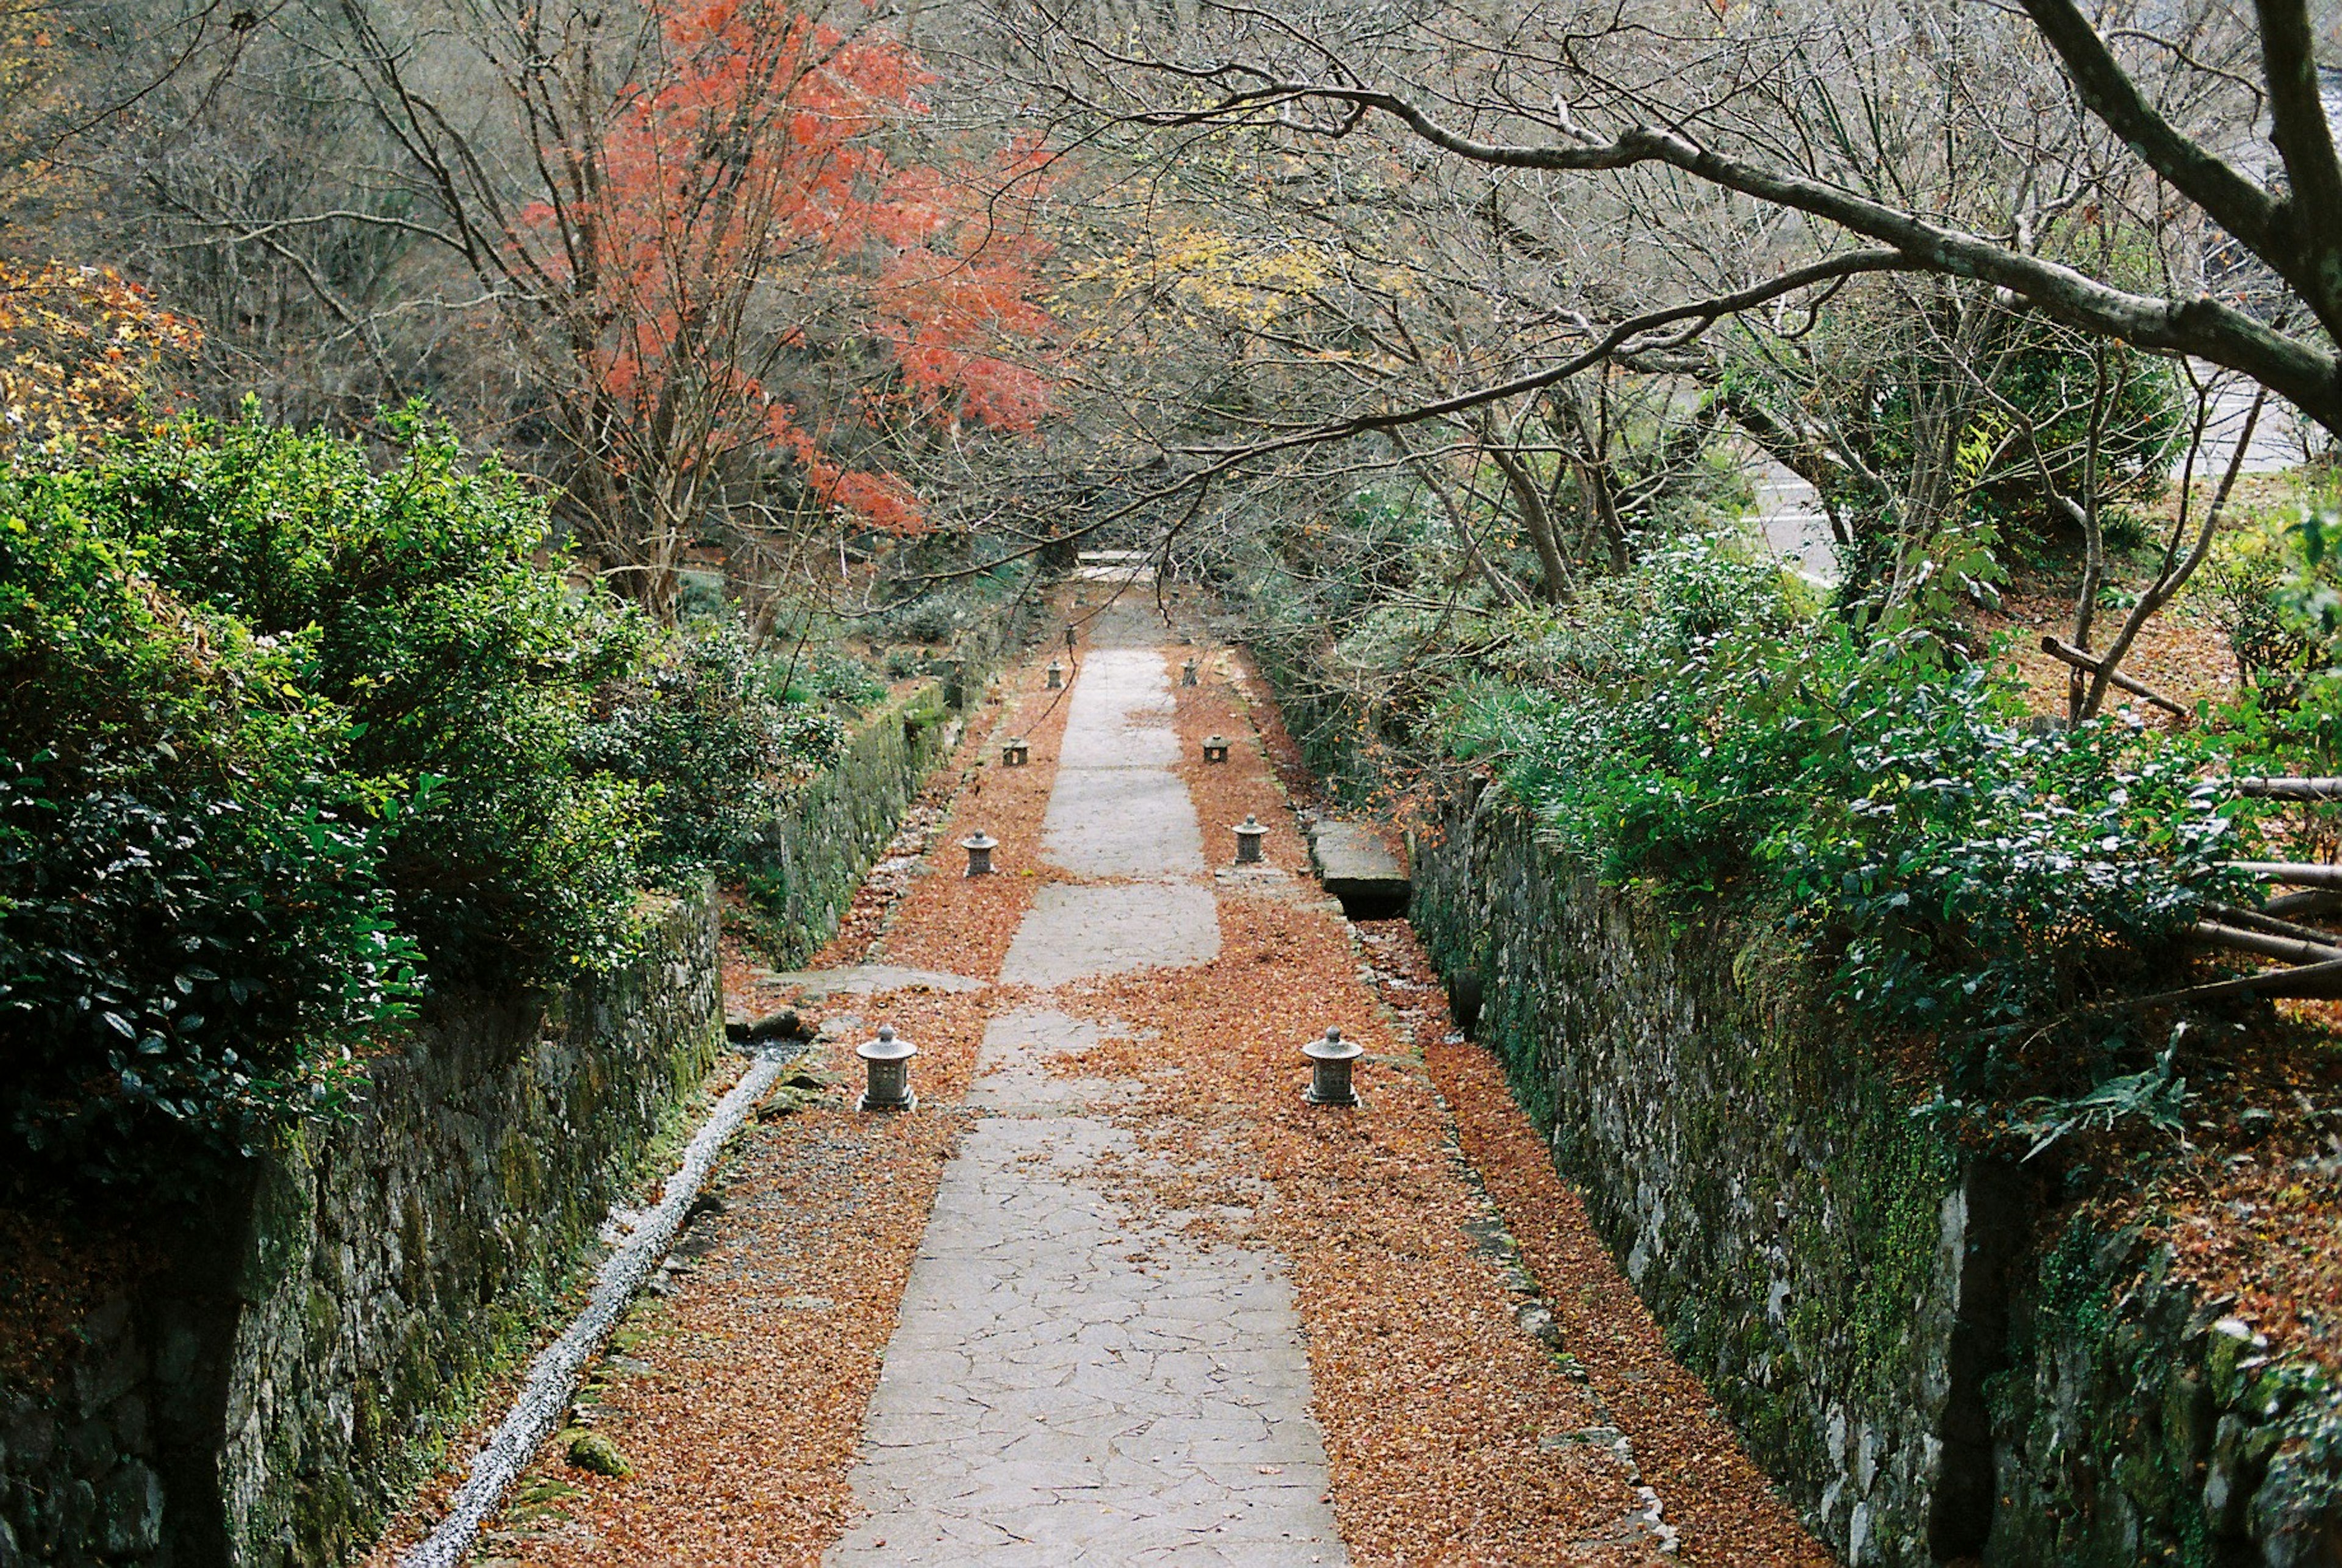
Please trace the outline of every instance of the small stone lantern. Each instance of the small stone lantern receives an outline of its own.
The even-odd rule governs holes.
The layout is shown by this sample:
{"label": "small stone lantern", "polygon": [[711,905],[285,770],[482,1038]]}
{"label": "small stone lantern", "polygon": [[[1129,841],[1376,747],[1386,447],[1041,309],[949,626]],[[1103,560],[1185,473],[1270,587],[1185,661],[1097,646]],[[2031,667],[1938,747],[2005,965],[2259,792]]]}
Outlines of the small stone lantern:
{"label": "small stone lantern", "polygon": [[1202,743],[1202,754],[1204,761],[1210,764],[1223,764],[1226,762],[1229,754],[1230,742],[1225,737],[1216,734],[1206,737]]}
{"label": "small stone lantern", "polygon": [[1191,656],[1186,660],[1182,667],[1182,674],[1181,684],[1186,687],[1196,687],[1198,684],[1198,665],[1196,660]]}
{"label": "small stone lantern", "polygon": [[916,1110],[917,1098],[908,1086],[908,1063],[917,1051],[915,1045],[898,1038],[892,1025],[881,1025],[876,1038],[856,1047],[856,1054],[866,1064],[867,1088],[857,1103],[857,1110],[865,1112],[890,1112]]}
{"label": "small stone lantern", "polygon": [[1301,1049],[1313,1064],[1312,1082],[1303,1094],[1306,1103],[1316,1105],[1356,1107],[1361,1104],[1352,1084],[1352,1064],[1364,1054],[1361,1046],[1343,1040],[1338,1027],[1329,1027],[1322,1039],[1311,1041]]}
{"label": "small stone lantern", "polygon": [[1248,814],[1243,824],[1236,824],[1232,830],[1236,837],[1236,864],[1259,864],[1262,861],[1262,839],[1268,831],[1267,827],[1257,823],[1256,814]]}
{"label": "small stone lantern", "polygon": [[1016,767],[1026,765],[1029,761],[1029,744],[1024,737],[1010,737],[1003,744],[1003,765]]}
{"label": "small stone lantern", "polygon": [[1046,689],[1053,690],[1062,689],[1064,683],[1064,666],[1054,658],[1046,668]]}
{"label": "small stone lantern", "polygon": [[967,852],[968,861],[966,875],[971,877],[991,874],[994,870],[991,862],[991,854],[1000,842],[991,838],[980,828],[973,835],[960,841],[960,846]]}

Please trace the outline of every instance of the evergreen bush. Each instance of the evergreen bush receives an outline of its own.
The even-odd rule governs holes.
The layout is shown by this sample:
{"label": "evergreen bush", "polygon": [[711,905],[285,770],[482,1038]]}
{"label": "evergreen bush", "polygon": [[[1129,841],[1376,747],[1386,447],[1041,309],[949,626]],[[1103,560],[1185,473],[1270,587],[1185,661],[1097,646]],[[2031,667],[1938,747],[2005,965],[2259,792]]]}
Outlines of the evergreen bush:
{"label": "evergreen bush", "polygon": [[624,956],[632,940],[646,820],[642,789],[575,764],[596,691],[633,666],[644,638],[634,615],[570,594],[533,559],[547,533],[544,508],[495,463],[471,467],[450,440],[412,424],[394,464],[379,473],[354,444],[245,423],[182,422],[93,454],[25,458],[0,477],[0,1107],[16,1153],[122,1178],[253,1148],[276,1127],[344,1104],[362,1047],[408,1012],[425,982],[548,983]]}

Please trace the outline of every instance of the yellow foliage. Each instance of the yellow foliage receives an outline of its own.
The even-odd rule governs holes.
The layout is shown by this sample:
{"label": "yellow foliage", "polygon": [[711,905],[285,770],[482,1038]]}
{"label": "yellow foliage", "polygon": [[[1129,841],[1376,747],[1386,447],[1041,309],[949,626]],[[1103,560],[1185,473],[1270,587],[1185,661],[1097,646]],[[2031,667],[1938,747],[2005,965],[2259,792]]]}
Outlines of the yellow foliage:
{"label": "yellow foliage", "polygon": [[65,52],[44,7],[18,1],[0,6],[0,214],[37,196],[56,197],[67,184],[44,152],[45,126],[71,109]]}
{"label": "yellow foliage", "polygon": [[52,263],[36,269],[0,261],[0,446],[97,439],[126,430],[151,414],[169,363],[195,350],[202,335],[194,322],[155,306],[144,292],[110,269]]}
{"label": "yellow foliage", "polygon": [[1198,314],[1248,331],[1263,331],[1337,275],[1338,253],[1321,244],[1287,238],[1251,246],[1221,231],[1186,225],[1161,235],[1142,246],[1090,265],[1076,275],[1076,283],[1104,286],[1115,305],[1142,298],[1196,326]]}

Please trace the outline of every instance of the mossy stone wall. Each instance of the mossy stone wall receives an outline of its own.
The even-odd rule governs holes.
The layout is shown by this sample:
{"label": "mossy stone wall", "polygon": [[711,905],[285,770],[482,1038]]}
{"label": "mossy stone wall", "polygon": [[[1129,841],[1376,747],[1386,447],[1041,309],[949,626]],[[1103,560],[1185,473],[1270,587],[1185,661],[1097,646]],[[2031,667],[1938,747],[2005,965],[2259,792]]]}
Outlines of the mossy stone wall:
{"label": "mossy stone wall", "polygon": [[710,1070],[724,1039],[713,902],[706,894],[666,905],[646,959],[541,1002],[445,1004],[375,1069],[362,1116],[263,1164],[235,1289],[242,1303],[230,1353],[218,1479],[231,1562],[242,1568],[340,1564],[435,1462],[468,1416],[487,1378],[546,1316],[608,1209],[645,1175],[644,1155],[663,1124]]}
{"label": "mossy stone wall", "polygon": [[1811,994],[1807,958],[1778,933],[1595,886],[1536,842],[1528,816],[1495,784],[1464,775],[1445,782],[1412,841],[1415,925],[1537,1123],[1623,1270],[1766,1468],[1821,1537],[1852,1564],[1992,1563],[2342,1564],[2342,1512],[2297,1423],[2323,1395],[2267,1368],[2167,1271],[2165,1256],[2077,1208],[2055,1206],[2028,1169],[1975,1157],[1908,1114],[1920,1091],[1888,1070],[1893,1054]]}
{"label": "mossy stone wall", "polygon": [[547,1316],[609,1207],[642,1177],[652,1141],[712,1066],[723,1041],[714,901],[706,894],[663,904],[641,960],[549,998],[444,997],[371,1068],[361,1113],[255,1161],[247,1182],[156,1226],[147,1242],[158,1265],[140,1287],[83,1319],[49,1387],[0,1390],[0,1564],[147,1564],[158,1568],[321,1568],[347,1562],[468,1419],[487,1379]]}
{"label": "mossy stone wall", "polygon": [[801,961],[833,935],[851,898],[936,764],[956,743],[960,731],[947,704],[944,680],[921,681],[867,716],[853,731],[844,755],[805,785],[768,827],[745,874],[759,924],[758,936],[773,959],[785,965]]}
{"label": "mossy stone wall", "polygon": [[1310,771],[1330,795],[1346,804],[1358,805],[1369,800],[1377,787],[1390,781],[1385,765],[1391,753],[1376,734],[1373,721],[1346,694],[1320,690],[1309,675],[1306,650],[1287,645],[1256,645],[1252,650],[1262,674],[1276,695],[1281,719]]}
{"label": "mossy stone wall", "polygon": [[959,742],[969,706],[979,703],[994,670],[1030,628],[1030,610],[1013,610],[964,637],[936,674],[905,690],[857,724],[843,756],[806,785],[776,818],[744,871],[763,946],[782,965],[802,962],[833,935],[851,899],[934,770]]}
{"label": "mossy stone wall", "polygon": [[1995,1567],[2051,1563],[2089,1568],[2161,1563],[2190,1568],[2334,1568],[2342,1563],[2342,1420],[2332,1386],[2303,1365],[2271,1357],[2266,1338],[2170,1273],[2170,1253],[2136,1230],[2076,1212],[2048,1225],[2013,1294],[2008,1353],[1988,1387],[1999,1496],[1985,1561]]}
{"label": "mossy stone wall", "polygon": [[1889,1085],[1862,1061],[1859,1044],[1829,1028],[1764,936],[1716,924],[1677,925],[1650,903],[1603,892],[1559,868],[1500,789],[1461,779],[1411,847],[1416,883],[1411,917],[1444,973],[1474,977],[1481,999],[1473,1034],[1502,1055],[1517,1095],[1549,1136],[1556,1164],[1581,1186],[1596,1228],[1687,1365],[1702,1375],[1752,1450],[1826,1536],[1854,1563],[1926,1563],[1942,1453],[1976,1406],[1975,1377],[1951,1355],[1951,1333],[1997,1183],[1947,1142],[1908,1118]]}

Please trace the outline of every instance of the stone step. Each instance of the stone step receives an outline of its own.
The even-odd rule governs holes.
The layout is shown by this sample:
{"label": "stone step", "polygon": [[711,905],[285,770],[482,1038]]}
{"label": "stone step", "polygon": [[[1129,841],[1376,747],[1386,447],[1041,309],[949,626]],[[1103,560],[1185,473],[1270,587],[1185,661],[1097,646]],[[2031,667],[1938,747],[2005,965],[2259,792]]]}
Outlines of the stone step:
{"label": "stone step", "polygon": [[1309,828],[1312,864],[1326,892],[1339,901],[1346,916],[1360,919],[1394,918],[1406,912],[1412,886],[1403,862],[1387,848],[1375,827],[1368,824],[1320,819]]}

